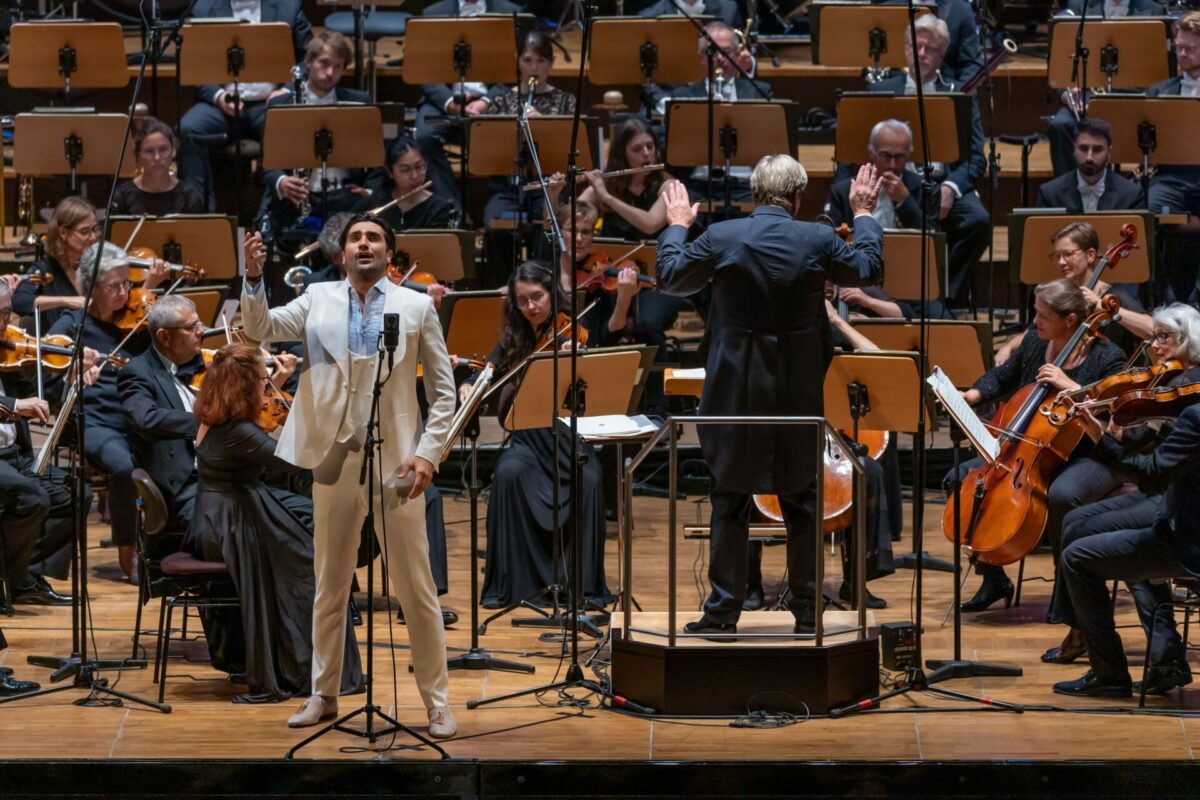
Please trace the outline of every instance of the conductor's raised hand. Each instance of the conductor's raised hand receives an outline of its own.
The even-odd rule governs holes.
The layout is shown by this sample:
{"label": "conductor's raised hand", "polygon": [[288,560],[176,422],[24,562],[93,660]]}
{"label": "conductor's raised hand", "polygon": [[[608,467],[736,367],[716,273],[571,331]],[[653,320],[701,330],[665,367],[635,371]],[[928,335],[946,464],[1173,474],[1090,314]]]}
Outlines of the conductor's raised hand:
{"label": "conductor's raised hand", "polygon": [[402,479],[414,472],[414,482],[407,499],[414,499],[422,494],[431,482],[434,470],[433,464],[424,458],[414,455],[399,468],[398,477]]}
{"label": "conductor's raised hand", "polygon": [[673,180],[668,182],[663,191],[666,215],[668,225],[681,225],[689,228],[699,214],[699,203],[692,204],[686,188],[680,181]]}
{"label": "conductor's raised hand", "polygon": [[864,164],[860,168],[856,177],[852,180],[849,191],[849,200],[854,216],[865,214],[870,215],[875,209],[881,187],[881,178],[874,164]]}
{"label": "conductor's raised hand", "polygon": [[254,278],[261,276],[266,257],[266,250],[261,233],[257,231],[244,237],[243,246],[245,264],[247,277]]}

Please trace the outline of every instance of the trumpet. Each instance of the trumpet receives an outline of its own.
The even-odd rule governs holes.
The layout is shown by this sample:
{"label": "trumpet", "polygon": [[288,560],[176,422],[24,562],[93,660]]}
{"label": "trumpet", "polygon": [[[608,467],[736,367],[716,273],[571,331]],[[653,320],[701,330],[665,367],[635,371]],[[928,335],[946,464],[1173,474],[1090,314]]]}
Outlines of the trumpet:
{"label": "trumpet", "polygon": [[33,232],[34,214],[34,176],[20,176],[18,186],[17,223],[25,227],[26,232],[20,241],[20,245],[28,247],[35,246],[40,243],[40,237]]}
{"label": "trumpet", "polygon": [[[658,163],[643,166],[601,173],[600,177],[605,179],[661,170],[665,167],[662,163]],[[522,185],[522,190],[527,191],[531,191],[539,188],[542,184],[538,181],[532,181]],[[565,179],[561,179],[547,180],[546,186],[556,186],[565,183]]]}

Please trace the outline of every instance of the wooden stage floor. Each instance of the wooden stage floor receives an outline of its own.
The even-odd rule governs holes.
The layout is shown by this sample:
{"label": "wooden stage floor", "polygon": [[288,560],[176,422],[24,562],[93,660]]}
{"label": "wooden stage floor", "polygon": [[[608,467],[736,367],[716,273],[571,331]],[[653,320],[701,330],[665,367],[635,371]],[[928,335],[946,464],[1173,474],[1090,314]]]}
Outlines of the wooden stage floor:
{"label": "wooden stage floor", "polygon": [[[466,710],[465,701],[549,682],[560,673],[559,644],[539,642],[537,630],[513,628],[506,619],[493,624],[482,643],[495,654],[536,664],[536,676],[497,672],[451,672],[452,701],[461,732],[444,746],[454,759],[533,762],[551,760],[657,761],[781,761],[928,762],[965,761],[1194,760],[1200,741],[1200,720],[1173,710],[1197,711],[1200,691],[1149,699],[1145,713],[1137,713],[1136,701],[1072,700],[1052,694],[1050,683],[1082,674],[1087,665],[1043,665],[1038,655],[1059,641],[1065,629],[1044,623],[1051,565],[1046,554],[1030,557],[1022,606],[964,616],[963,653],[966,658],[1020,665],[1024,677],[953,680],[949,688],[1028,705],[1025,714],[994,711],[921,693],[892,700],[881,710],[839,719],[807,719],[776,730],[732,728],[728,719],[641,719],[589,706],[575,707],[552,695]],[[136,706],[82,708],[71,703],[83,692],[69,691],[0,706],[0,760],[277,759],[304,736],[284,724],[299,702],[254,706],[230,702],[239,689],[205,664],[173,662],[166,698],[173,710],[169,715]],[[103,656],[126,654],[135,611],[135,589],[116,581],[115,551],[94,546],[89,550],[96,641]],[[0,664],[15,668],[20,678],[45,680],[47,672],[25,664],[27,654],[66,654],[70,644],[70,610],[22,606],[14,618],[0,618],[11,647],[0,653]],[[637,597],[647,610],[666,610],[666,500],[638,497],[635,502],[637,528],[634,546]],[[405,627],[394,625],[395,649],[391,649],[386,614],[376,615],[377,702],[401,720],[423,728],[426,719],[410,674]],[[463,618],[447,635],[454,650],[469,646],[468,503],[446,498],[452,589],[443,602]],[[301,758],[328,760],[403,760],[435,758],[432,752],[412,749],[404,737],[380,740],[374,747],[347,735],[331,734],[301,751]],[[952,590],[950,575],[928,571],[925,584],[925,657],[950,657],[952,628],[941,624]],[[890,606],[875,615],[879,622],[912,619],[909,600],[913,573],[903,570],[870,585]],[[703,558],[695,542],[680,546],[680,608],[697,608]],[[942,505],[930,503],[926,547],[937,556],[949,558],[949,545],[937,529]],[[120,675],[119,688],[143,696],[156,695],[148,670]],[[1122,629],[1132,664],[1140,667],[1144,639],[1139,629]],[[769,583],[782,575],[782,548],[766,548],[765,572]],[[1123,590],[1117,607],[1121,623],[1134,623],[1133,605]],[[609,586],[617,587],[616,541],[608,541]],[[690,501],[681,503],[683,521],[707,510]],[[90,535],[95,544],[104,531],[93,513]],[[399,693],[394,695],[390,653],[394,652]],[[347,697],[341,703],[348,710],[360,705],[362,697]],[[970,577],[963,594],[973,593],[978,579]],[[895,552],[909,551],[908,531]],[[827,555],[827,570],[837,571],[838,560]],[[153,627],[157,607],[151,606],[147,624]]]}

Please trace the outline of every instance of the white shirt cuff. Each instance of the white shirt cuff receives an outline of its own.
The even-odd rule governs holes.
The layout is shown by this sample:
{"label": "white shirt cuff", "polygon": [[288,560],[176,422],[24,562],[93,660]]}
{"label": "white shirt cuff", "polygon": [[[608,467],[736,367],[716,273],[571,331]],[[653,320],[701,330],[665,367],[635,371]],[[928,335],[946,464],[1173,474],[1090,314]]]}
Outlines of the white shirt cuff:
{"label": "white shirt cuff", "polygon": [[944,181],[942,185],[947,186],[951,188],[955,195],[956,199],[961,199],[962,195],[962,191],[954,182],[950,181]]}

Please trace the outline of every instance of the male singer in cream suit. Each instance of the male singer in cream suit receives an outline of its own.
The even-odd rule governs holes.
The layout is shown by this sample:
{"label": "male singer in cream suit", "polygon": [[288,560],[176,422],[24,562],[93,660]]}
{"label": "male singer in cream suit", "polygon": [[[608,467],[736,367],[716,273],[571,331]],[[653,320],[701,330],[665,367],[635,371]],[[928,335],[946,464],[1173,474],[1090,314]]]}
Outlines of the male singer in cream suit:
{"label": "male singer in cream suit", "polygon": [[[381,218],[365,213],[353,217],[342,234],[346,280],[315,285],[282,308],[269,309],[260,274],[265,251],[258,233],[246,238],[246,277],[240,302],[246,335],[264,341],[303,340],[305,368],[293,406],[276,448],[277,456],[299,467],[313,469],[315,580],[313,631],[312,695],[289,721],[291,727],[305,727],[336,715],[348,600],[363,519],[367,510],[366,487],[358,485],[376,370],[384,314],[399,314],[400,336],[390,377],[385,361],[380,406],[381,474],[416,477],[405,503],[396,489],[382,489],[383,509],[376,516],[376,528],[395,591],[404,610],[410,636],[415,677],[429,715],[429,734],[439,738],[451,737],[457,728],[448,707],[448,683],[442,615],[429,565],[423,502],[413,502],[428,486],[449,432],[456,401],[452,370],[433,302],[425,295],[391,284],[385,273],[395,247],[393,232]],[[429,410],[423,432],[416,393],[416,367],[421,361]]]}

